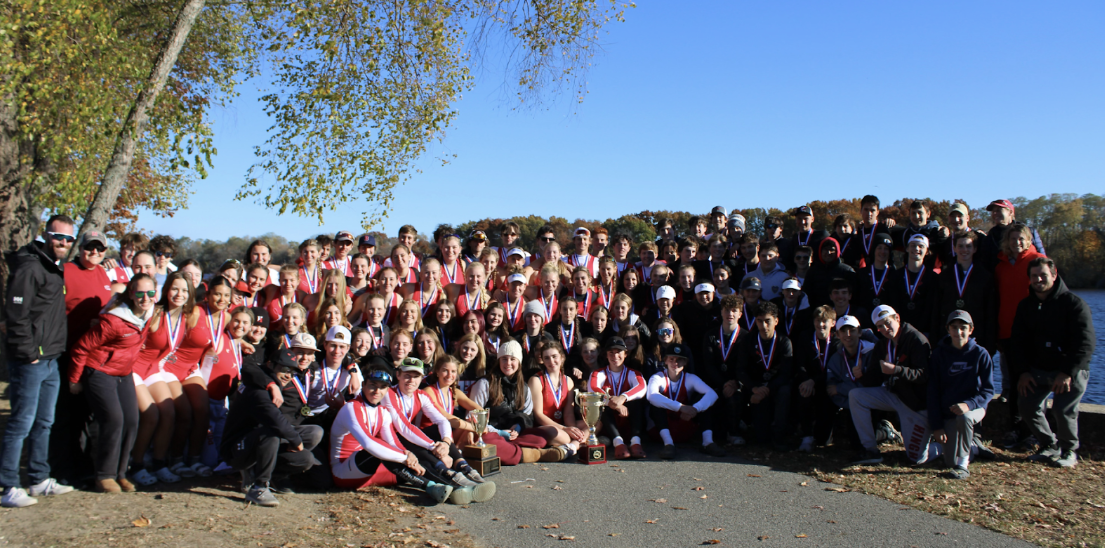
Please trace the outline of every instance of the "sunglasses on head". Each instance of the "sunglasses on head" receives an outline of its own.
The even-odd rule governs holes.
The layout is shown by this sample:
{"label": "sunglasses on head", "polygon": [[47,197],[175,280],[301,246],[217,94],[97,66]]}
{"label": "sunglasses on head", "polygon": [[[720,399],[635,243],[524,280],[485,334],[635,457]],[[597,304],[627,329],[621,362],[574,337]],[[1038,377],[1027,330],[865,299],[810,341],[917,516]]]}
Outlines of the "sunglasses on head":
{"label": "sunglasses on head", "polygon": [[74,242],[76,238],[74,235],[64,233],[56,232],[46,232],[53,240],[58,241]]}
{"label": "sunglasses on head", "polygon": [[102,253],[106,251],[106,247],[100,244],[92,244],[84,247],[83,250],[89,252]]}
{"label": "sunglasses on head", "polygon": [[155,298],[156,294],[156,290],[150,290],[146,291],[135,291],[135,298],[140,298],[144,296],[151,299]]}
{"label": "sunglasses on head", "polygon": [[174,254],[171,252],[156,251],[155,253],[158,258],[163,258],[172,259]]}

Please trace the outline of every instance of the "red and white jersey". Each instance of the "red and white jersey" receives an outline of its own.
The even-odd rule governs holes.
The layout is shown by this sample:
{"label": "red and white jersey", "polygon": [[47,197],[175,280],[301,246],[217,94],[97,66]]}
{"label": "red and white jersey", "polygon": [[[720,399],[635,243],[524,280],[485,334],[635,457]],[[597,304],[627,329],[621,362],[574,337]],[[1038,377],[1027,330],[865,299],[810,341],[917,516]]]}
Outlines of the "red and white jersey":
{"label": "red and white jersey", "polygon": [[651,274],[652,270],[656,265],[667,264],[665,261],[657,259],[649,266],[644,266],[640,261],[633,266],[637,271],[641,279],[641,283],[645,285],[651,285]]}
{"label": "red and white jersey", "polygon": [[270,330],[280,326],[282,323],[283,308],[287,305],[298,301],[298,295],[293,295],[290,299],[281,295],[279,295],[267,304],[266,308],[270,316]]}
{"label": "red and white jersey", "polygon": [[299,267],[299,285],[297,289],[308,295],[318,293],[321,289],[321,270],[317,265],[310,269]]}
{"label": "red and white jersey", "polygon": [[469,293],[466,286],[458,296],[455,304],[457,311],[457,316],[462,317],[470,310],[481,312],[485,307],[486,302],[482,288],[474,293]]}
{"label": "red and white jersey", "polygon": [[717,401],[717,393],[696,375],[684,372],[678,381],[671,381],[665,371],[661,371],[649,378],[647,400],[651,405],[672,412],[678,412],[682,405],[688,405],[691,394],[699,394],[703,396],[692,406],[700,413],[705,411]]}
{"label": "red and white jersey", "polygon": [[406,299],[417,303],[424,319],[430,311],[430,307],[443,298],[444,291],[435,287],[428,292],[424,291],[420,288]]}
{"label": "red and white jersey", "polygon": [[441,281],[442,285],[457,284],[463,285],[465,282],[465,268],[462,260],[458,258],[453,265],[446,265],[443,260],[441,267]]}
{"label": "red and white jersey", "polygon": [[[415,270],[420,270],[421,266],[421,260],[418,256],[414,254],[410,254],[408,260],[408,268]],[[384,266],[395,266],[392,261],[390,257],[385,259]]]}
{"label": "red and white jersey", "polygon": [[588,383],[588,392],[604,392],[612,396],[625,395],[629,401],[645,397],[647,389],[646,381],[641,374],[635,370],[624,366],[620,373],[612,373],[608,367],[593,372]]}
{"label": "red and white jersey", "polygon": [[392,321],[397,317],[398,308],[402,302],[402,298],[394,291],[389,298],[385,296],[385,309],[383,321],[383,325],[391,325]]}
{"label": "red and white jersey", "polygon": [[585,267],[591,274],[592,278],[598,278],[598,258],[588,253],[582,255],[570,254],[562,258],[563,261],[574,267]]}
{"label": "red and white jersey", "polygon": [[429,418],[430,423],[437,425],[439,433],[443,439],[452,437],[451,427],[448,421],[424,392],[417,391],[411,396],[405,396],[394,388],[390,388],[382,405],[388,407],[398,419],[396,426],[399,433],[410,442],[428,449],[432,447],[434,442],[427,437],[417,426],[422,420],[423,415]]}
{"label": "red and white jersey", "polygon": [[330,464],[334,466],[352,457],[360,451],[365,450],[381,460],[393,462],[406,462],[406,452],[398,438],[393,422],[395,420],[392,414],[383,404],[372,406],[366,403],[361,397],[345,404],[333,421],[330,434]]}
{"label": "red and white jersey", "polygon": [[345,276],[352,276],[351,267],[351,256],[347,255],[346,257],[339,259],[333,256],[323,261],[322,268],[326,270],[337,270]]}
{"label": "red and white jersey", "polygon": [[559,424],[564,425],[564,410],[572,405],[570,401],[570,395],[566,389],[567,383],[567,378],[562,373],[559,383],[559,392],[551,385],[549,376],[546,372],[538,375],[542,386],[542,394],[543,412],[545,416]]}
{"label": "red and white jersey", "polygon": [[523,298],[519,298],[516,304],[511,304],[508,299],[503,305],[507,312],[507,316],[504,320],[508,327],[508,331],[512,332],[522,330],[525,325],[523,319],[523,313],[525,302]]}

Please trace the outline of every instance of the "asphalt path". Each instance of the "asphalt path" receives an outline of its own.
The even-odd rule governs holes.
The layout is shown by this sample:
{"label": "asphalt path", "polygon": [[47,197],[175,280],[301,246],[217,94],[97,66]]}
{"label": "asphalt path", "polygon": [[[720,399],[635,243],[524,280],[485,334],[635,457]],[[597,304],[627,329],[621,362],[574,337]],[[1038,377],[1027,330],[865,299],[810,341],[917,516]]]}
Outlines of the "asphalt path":
{"label": "asphalt path", "polygon": [[718,544],[727,546],[994,547],[1035,546],[986,529],[919,511],[870,495],[826,490],[841,487],[795,473],[775,471],[767,466],[733,458],[710,459],[681,446],[682,461],[611,461],[604,465],[541,463],[506,467],[492,478],[499,486],[494,500],[464,508],[444,504],[434,508],[454,519],[483,545],[497,547],[568,546],[577,543],[593,546],[674,547]]}

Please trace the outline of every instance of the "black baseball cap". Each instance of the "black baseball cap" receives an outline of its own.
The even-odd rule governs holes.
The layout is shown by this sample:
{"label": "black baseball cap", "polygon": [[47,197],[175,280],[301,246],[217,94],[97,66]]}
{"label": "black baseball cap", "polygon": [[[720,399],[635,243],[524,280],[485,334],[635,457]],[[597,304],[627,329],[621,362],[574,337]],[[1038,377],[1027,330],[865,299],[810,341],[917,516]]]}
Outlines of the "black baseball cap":
{"label": "black baseball cap", "polygon": [[807,205],[803,205],[795,208],[791,211],[793,216],[812,216],[812,212],[811,208]]}
{"label": "black baseball cap", "polygon": [[266,309],[262,307],[252,307],[251,310],[255,317],[255,324],[268,329],[270,325],[270,316]]}
{"label": "black baseball cap", "polygon": [[953,321],[962,321],[969,325],[974,325],[973,320],[971,316],[967,311],[963,310],[956,310],[951,312],[947,318],[946,325],[950,325]]}
{"label": "black baseball cap", "polygon": [[675,356],[684,359],[685,361],[689,360],[690,352],[686,346],[680,343],[676,343],[669,346],[663,353],[665,359],[670,356]]}
{"label": "black baseball cap", "polygon": [[605,350],[627,350],[624,340],[621,337],[615,336],[607,339],[605,346]]}
{"label": "black baseball cap", "polygon": [[871,248],[874,249],[878,245],[886,245],[889,249],[893,250],[893,242],[890,235],[885,233],[878,233],[874,235],[872,244]]}
{"label": "black baseball cap", "polygon": [[299,368],[295,355],[291,350],[285,349],[278,352],[271,361],[273,373],[279,373],[285,370],[297,371]]}
{"label": "black baseball cap", "polygon": [[740,290],[750,289],[757,290],[762,290],[762,286],[759,278],[755,277],[750,277],[742,280],[740,286]]}

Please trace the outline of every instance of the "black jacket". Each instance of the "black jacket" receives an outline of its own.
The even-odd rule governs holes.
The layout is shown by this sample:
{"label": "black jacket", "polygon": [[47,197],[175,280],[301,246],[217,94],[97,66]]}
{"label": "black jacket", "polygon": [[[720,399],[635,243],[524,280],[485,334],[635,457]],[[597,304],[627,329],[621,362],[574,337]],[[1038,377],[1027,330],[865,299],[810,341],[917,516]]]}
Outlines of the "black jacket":
{"label": "black jacket", "polygon": [[[831,283],[836,278],[847,280],[854,296],[856,292],[856,270],[839,260],[835,260],[828,264],[822,263],[818,258],[808,271],[803,289],[809,300],[809,305],[814,308],[826,304],[830,304]],[[822,240],[822,245],[829,239]],[[859,243],[854,241],[852,245]]]}
{"label": "black jacket", "polygon": [[[750,333],[741,342],[738,358],[737,378],[742,388],[747,389],[754,387],[783,384],[789,384],[793,378],[793,347],[791,341],[784,335],[776,329],[774,348],[772,352],[770,345],[763,345],[763,355],[760,350],[762,342],[758,333]],[[765,366],[767,360],[771,361]]]}
{"label": "black jacket", "polygon": [[[815,343],[816,334],[811,330],[803,333],[800,338],[791,338],[794,354],[793,361],[795,385],[810,379],[815,380],[815,390],[823,392],[826,382],[826,370],[830,357],[843,347],[838,338],[832,337],[827,341]],[[823,367],[821,358],[825,358]]]}
{"label": "black jacket", "polygon": [[[894,360],[888,358],[888,339],[882,338],[875,343],[867,369],[860,381],[865,387],[878,386],[885,383],[891,392],[899,396],[903,403],[915,411],[923,411],[927,407],[928,387],[928,367],[931,357],[931,346],[928,339],[910,324],[903,321],[900,325]],[[882,373],[881,361],[892,361],[896,366],[895,372],[889,375]]]}
{"label": "black jacket", "polygon": [[[959,309],[966,310],[971,316],[975,326],[974,338],[979,345],[988,350],[991,354],[997,350],[998,327],[997,308],[998,298],[996,285],[991,274],[983,265],[976,261],[972,264],[969,278],[960,269],[958,281],[962,283],[966,277],[962,300],[958,292],[957,276],[958,263],[945,264],[938,278],[940,291],[937,319],[943,324],[952,312]],[[959,306],[959,301],[963,301],[963,306]]]}
{"label": "black jacket", "polygon": [[[722,329],[719,322],[707,328],[699,350],[694,373],[715,390],[719,390],[726,381],[737,380],[738,359],[742,346],[742,341],[747,337],[752,336],[748,330],[740,328],[735,341],[732,342],[727,355],[723,352],[722,343]],[[729,340],[724,340],[725,344],[729,346]]]}
{"label": "black jacket", "polygon": [[[679,327],[683,342],[693,351],[702,348],[703,340],[707,333],[709,327],[719,324],[720,306],[716,299],[711,302],[709,306],[704,308],[698,301],[693,299],[681,303],[672,310],[672,318]],[[696,361],[702,361],[702,356],[695,356]]]}
{"label": "black jacket", "polygon": [[32,242],[16,252],[10,259],[11,274],[8,283],[5,305],[5,316],[7,324],[7,346],[10,357],[19,362],[28,363],[41,359],[51,359],[59,356],[66,350],[67,334],[63,264],[56,264],[46,253],[41,242]]}
{"label": "black jacket", "polygon": [[[940,237],[930,244],[930,253],[936,254],[944,268],[957,261],[954,250],[956,238],[954,234],[947,238]],[[973,264],[983,264],[983,254],[980,249],[983,240],[987,234],[977,229],[967,229],[975,233],[978,238],[975,244],[975,254],[973,260]],[[987,269],[992,272],[992,268]]]}
{"label": "black jacket", "polygon": [[[253,363],[244,363],[241,372],[241,384],[245,386],[244,390],[255,389],[266,391],[270,384],[278,384],[277,380],[268,367]],[[299,412],[305,404],[300,397],[294,383],[290,382],[281,388],[281,394],[284,401],[279,411],[286,419],[290,423],[297,426],[301,424],[305,417]],[[306,372],[299,372],[295,375],[302,385],[307,386]],[[312,375],[320,374],[313,365],[310,369]]]}
{"label": "black jacket", "polygon": [[[874,310],[878,305],[886,304],[897,305],[892,303],[895,297],[893,288],[896,280],[901,280],[902,274],[889,263],[883,270],[875,270],[874,264],[870,264],[857,273],[857,287],[852,302],[869,310]],[[876,293],[876,285],[878,285],[878,290]]]}
{"label": "black jacket", "polygon": [[808,246],[816,253],[820,245],[820,241],[830,236],[828,231],[815,229],[802,234],[796,233],[789,238],[789,247],[786,255],[782,255],[782,262],[792,273],[795,269],[796,265],[794,259],[797,249],[803,245]]}
{"label": "black jacket", "polygon": [[[929,265],[923,265],[923,271],[912,273],[906,265],[888,275],[888,283],[892,281],[891,289],[894,296],[891,304],[901,317],[902,322],[909,324],[927,337],[942,332],[943,322],[937,318],[939,311],[939,276]],[[911,299],[907,284],[907,276],[910,283],[916,285]]]}
{"label": "black jacket", "polygon": [[292,446],[299,446],[303,442],[298,432],[273,403],[268,392],[262,388],[247,387],[231,404],[227,415],[220,447],[220,452],[224,459],[229,459],[236,444],[254,429],[261,427],[275,431]]}
{"label": "black jacket", "polygon": [[797,310],[789,309],[786,305],[783,297],[780,296],[770,301],[778,306],[779,314],[779,323],[778,328],[785,335],[793,341],[803,334],[812,329],[812,316],[814,309],[810,307]]}
{"label": "black jacket", "polygon": [[1060,372],[1073,376],[1076,372],[1088,369],[1095,348],[1096,338],[1090,308],[1081,298],[1070,291],[1060,277],[1049,294],[1041,301],[1033,291],[1018,305],[1012,329],[1010,359],[1016,376],[1034,369]]}

